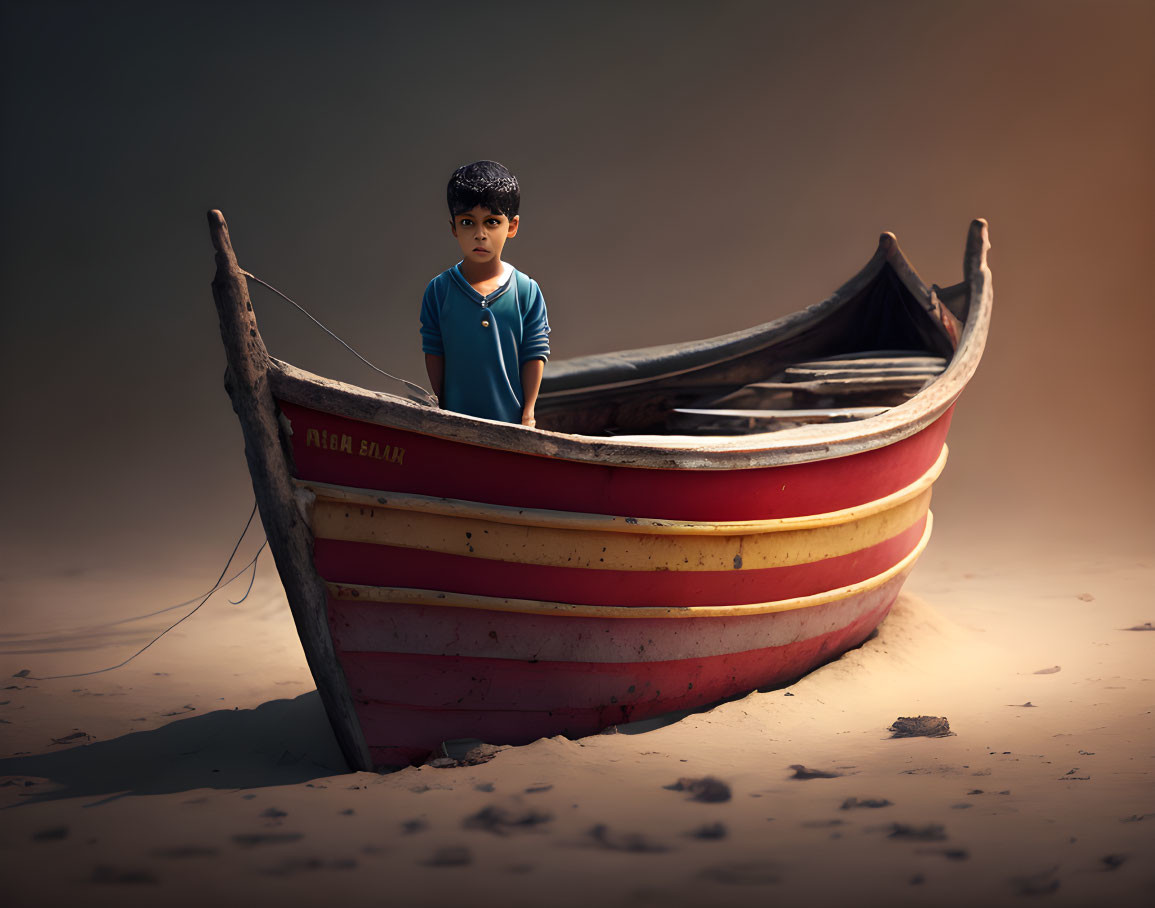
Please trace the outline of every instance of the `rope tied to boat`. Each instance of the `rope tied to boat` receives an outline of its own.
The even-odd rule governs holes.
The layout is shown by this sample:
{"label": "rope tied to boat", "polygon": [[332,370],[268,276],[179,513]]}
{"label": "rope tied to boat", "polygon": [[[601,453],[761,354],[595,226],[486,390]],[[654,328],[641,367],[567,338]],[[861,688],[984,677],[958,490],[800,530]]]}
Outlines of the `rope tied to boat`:
{"label": "rope tied to boat", "polygon": [[363,363],[387,378],[400,383],[407,387],[412,392],[421,396],[425,402],[434,407],[438,406],[437,398],[428,390],[417,384],[403,378],[390,374],[369,361],[344,340],[322,323],[302,306],[278,289],[247,271],[239,268],[240,273],[248,279],[265,287],[295,307],[330,336],[341,344]]}
{"label": "rope tied to boat", "polygon": [[148,613],[107,623],[96,627],[118,625],[147,618],[197,602],[197,605],[186,614],[155,636],[144,646],[118,664],[91,671],[51,676],[33,676],[29,674],[23,674],[19,676],[36,681],[44,681],[83,677],[107,672],[123,667],[147,650],[169,632],[196,613],[208,600],[215,593],[237,579],[251,568],[252,576],[245,592],[239,600],[229,600],[231,604],[238,605],[247,599],[255,581],[257,561],[268,543],[267,536],[249,562],[239,571],[225,582],[224,578],[257,512],[257,505],[254,500],[252,509],[244,527],[216,583],[205,593],[184,602]]}

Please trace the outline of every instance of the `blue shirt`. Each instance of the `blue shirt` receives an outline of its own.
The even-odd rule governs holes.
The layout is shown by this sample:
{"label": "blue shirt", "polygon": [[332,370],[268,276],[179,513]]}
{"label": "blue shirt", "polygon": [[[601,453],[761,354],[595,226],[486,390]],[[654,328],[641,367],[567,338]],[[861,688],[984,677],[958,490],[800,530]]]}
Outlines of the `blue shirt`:
{"label": "blue shirt", "polygon": [[426,288],[421,307],[421,333],[424,353],[445,357],[445,370],[440,404],[445,408],[468,415],[514,423],[521,423],[524,400],[520,365],[534,359],[549,359],[549,328],[543,295],[537,283],[512,267],[501,286],[485,297],[478,293],[463,276],[457,265],[436,276]]}

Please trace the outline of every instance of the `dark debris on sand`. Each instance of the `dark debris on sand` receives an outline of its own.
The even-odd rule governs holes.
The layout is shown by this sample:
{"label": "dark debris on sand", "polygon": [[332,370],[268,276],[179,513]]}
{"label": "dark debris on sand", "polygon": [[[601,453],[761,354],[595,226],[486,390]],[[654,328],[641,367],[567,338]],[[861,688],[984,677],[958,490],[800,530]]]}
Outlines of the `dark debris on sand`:
{"label": "dark debris on sand", "polygon": [[915,850],[917,854],[938,854],[943,856],[949,860],[958,861],[968,860],[970,856],[969,850],[958,848],[924,848]]}
{"label": "dark debris on sand", "polygon": [[479,765],[490,761],[500,752],[510,748],[506,745],[494,745],[478,742],[455,746],[453,742],[445,742],[442,746],[442,753],[434,756],[427,760],[425,765],[435,768],[454,768]]}
{"label": "dark debris on sand", "polygon": [[93,871],[90,879],[92,883],[107,884],[156,884],[158,880],[154,874],[144,869],[127,869],[114,867],[107,865],[98,865]]}
{"label": "dark debris on sand", "polygon": [[213,857],[219,854],[219,849],[209,846],[185,845],[166,848],[156,849],[150,852],[151,856],[159,858],[177,860],[190,858]]}
{"label": "dark debris on sand", "polygon": [[278,865],[262,870],[264,874],[274,876],[288,876],[303,872],[308,872],[324,870],[352,870],[357,868],[357,862],[355,858],[339,858],[328,860],[317,857],[293,857],[281,861]]}
{"label": "dark debris on sand", "polygon": [[427,860],[423,862],[426,866],[435,867],[450,867],[467,866],[471,864],[473,859],[470,850],[463,846],[447,846],[439,849]]}
{"label": "dark debris on sand", "polygon": [[700,778],[691,778],[687,777],[679,778],[674,784],[663,786],[666,790],[687,791],[691,794],[690,800],[709,803],[719,803],[729,801],[732,796],[730,787],[724,782],[713,777],[708,776]]}
{"label": "dark debris on sand", "polygon": [[724,824],[720,822],[709,824],[705,824],[686,834],[690,837],[702,840],[720,840],[726,838],[728,834],[728,830]]}
{"label": "dark debris on sand", "polygon": [[298,841],[303,838],[303,834],[299,833],[247,833],[243,834],[236,834],[231,837],[234,843],[243,847],[252,847],[260,845],[285,844]]}
{"label": "dark debris on sand", "polygon": [[1060,882],[1056,875],[1059,867],[1054,867],[1035,874],[1013,877],[1010,880],[1012,888],[1018,895],[1031,896],[1050,894],[1060,888]]}
{"label": "dark debris on sand", "polygon": [[942,841],[948,838],[945,832],[945,828],[940,824],[928,824],[924,826],[916,826],[899,823],[893,823],[884,828],[889,830],[887,838],[917,841]]}
{"label": "dark debris on sand", "polygon": [[709,881],[732,885],[767,885],[781,882],[781,872],[777,865],[769,863],[747,862],[737,862],[705,868],[701,873],[701,877]]}
{"label": "dark debris on sand", "polygon": [[847,810],[861,808],[874,808],[874,809],[892,806],[892,802],[887,799],[875,799],[871,798],[865,799],[859,799],[855,797],[851,797],[844,800],[840,807],[841,810]]}
{"label": "dark debris on sand", "polygon": [[793,764],[788,767],[794,771],[790,778],[798,780],[827,779],[841,777],[843,773],[832,770],[831,771],[808,768],[801,764]]}
{"label": "dark debris on sand", "polygon": [[1155,625],[1151,622],[1145,622],[1145,623],[1126,628],[1127,631],[1155,631]]}
{"label": "dark debris on sand", "polygon": [[632,853],[663,853],[669,850],[667,846],[649,839],[638,833],[615,833],[605,824],[597,824],[586,833],[594,843],[607,850],[622,851]]}
{"label": "dark debris on sand", "polygon": [[552,820],[552,814],[528,808],[515,808],[509,809],[491,805],[464,820],[463,827],[470,829],[479,829],[503,836],[514,832],[530,830]]}
{"label": "dark debris on sand", "polygon": [[948,719],[944,717],[926,716],[916,717],[898,717],[889,728],[892,733],[891,738],[924,737],[939,737],[950,736],[954,734],[950,729]]}

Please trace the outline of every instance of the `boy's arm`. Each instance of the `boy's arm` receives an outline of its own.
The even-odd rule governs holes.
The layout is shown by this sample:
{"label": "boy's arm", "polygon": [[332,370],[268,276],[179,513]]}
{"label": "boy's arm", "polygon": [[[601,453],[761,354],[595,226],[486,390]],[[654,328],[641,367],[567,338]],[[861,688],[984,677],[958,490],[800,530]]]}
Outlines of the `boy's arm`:
{"label": "boy's arm", "polygon": [[438,400],[438,406],[443,407],[442,397],[445,367],[443,343],[440,328],[440,302],[435,287],[437,283],[436,277],[427,287],[423,296],[420,315],[422,344],[428,375],[433,393]]}
{"label": "boy's arm", "polygon": [[521,424],[530,427],[536,427],[535,406],[543,375],[545,360],[538,358],[525,361],[521,366],[521,377],[524,399],[524,403]]}
{"label": "boy's arm", "polygon": [[425,358],[426,369],[433,393],[437,397],[439,406],[443,406],[442,401],[445,361],[444,356],[426,353]]}

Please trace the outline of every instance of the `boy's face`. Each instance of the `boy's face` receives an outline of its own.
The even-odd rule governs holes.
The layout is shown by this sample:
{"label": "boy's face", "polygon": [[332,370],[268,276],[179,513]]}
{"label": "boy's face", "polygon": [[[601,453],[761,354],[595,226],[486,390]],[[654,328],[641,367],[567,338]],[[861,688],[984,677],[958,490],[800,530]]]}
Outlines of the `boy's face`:
{"label": "boy's face", "polygon": [[457,215],[451,219],[452,232],[458,242],[465,260],[474,264],[488,264],[499,260],[506,240],[516,235],[519,220],[516,215],[512,220],[503,215],[495,213],[481,206],[475,206],[472,210]]}

